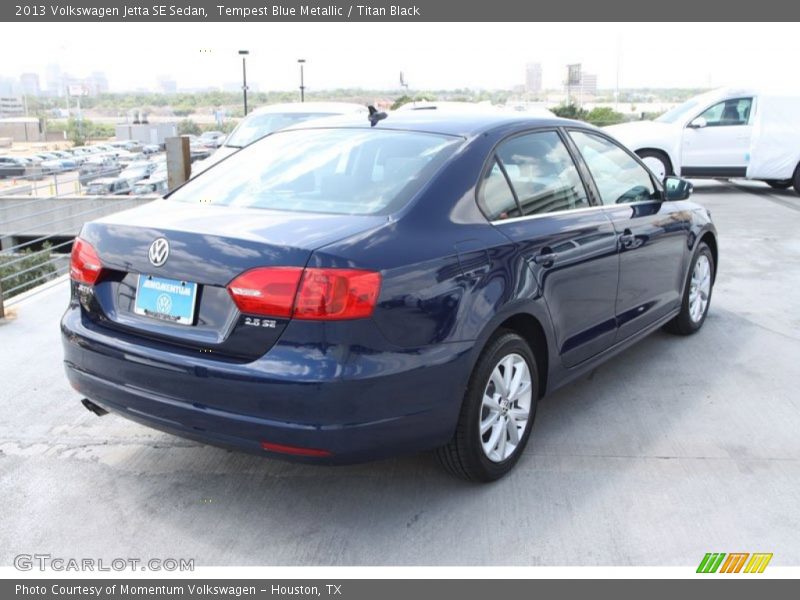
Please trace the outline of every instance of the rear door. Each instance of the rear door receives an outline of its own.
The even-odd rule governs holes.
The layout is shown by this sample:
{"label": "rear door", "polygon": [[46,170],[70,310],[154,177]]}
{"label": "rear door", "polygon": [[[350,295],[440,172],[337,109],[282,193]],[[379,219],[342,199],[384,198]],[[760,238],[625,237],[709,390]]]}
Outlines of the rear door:
{"label": "rear door", "polygon": [[698,116],[705,120],[705,126],[697,127],[690,124],[685,127],[682,140],[682,164],[681,175],[686,176],[744,176],[749,160],[750,145],[752,134],[751,118],[753,103],[753,97],[730,98],[713,105]]}
{"label": "rear door", "polygon": [[572,130],[570,135],[591,174],[594,184],[608,216],[613,222],[619,245],[619,285],[615,309],[618,329],[617,340],[622,340],[657,321],[677,307],[680,302],[691,221],[691,212],[685,202],[665,202],[660,187],[636,157],[612,140],[598,133]]}
{"label": "rear door", "polygon": [[567,366],[572,366],[600,352],[612,344],[615,336],[614,314],[618,274],[618,263],[615,230],[601,207],[593,206],[578,170],[560,133],[555,130],[542,130],[512,137],[498,145],[492,162],[486,172],[479,196],[482,209],[497,228],[515,243],[515,262],[530,274],[522,277],[521,292],[532,297],[543,296],[551,316],[562,361]]}

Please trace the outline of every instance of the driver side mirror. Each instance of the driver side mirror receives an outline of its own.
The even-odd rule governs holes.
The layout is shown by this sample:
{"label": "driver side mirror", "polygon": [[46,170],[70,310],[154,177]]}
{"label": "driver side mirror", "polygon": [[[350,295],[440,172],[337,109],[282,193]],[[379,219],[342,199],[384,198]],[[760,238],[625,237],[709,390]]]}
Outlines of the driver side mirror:
{"label": "driver side mirror", "polygon": [[707,121],[704,117],[700,116],[694,119],[689,123],[689,127],[697,129],[701,128],[705,128],[707,125]]}
{"label": "driver side mirror", "polygon": [[665,200],[670,201],[686,200],[691,196],[693,189],[693,184],[687,180],[674,176],[668,176],[664,178]]}

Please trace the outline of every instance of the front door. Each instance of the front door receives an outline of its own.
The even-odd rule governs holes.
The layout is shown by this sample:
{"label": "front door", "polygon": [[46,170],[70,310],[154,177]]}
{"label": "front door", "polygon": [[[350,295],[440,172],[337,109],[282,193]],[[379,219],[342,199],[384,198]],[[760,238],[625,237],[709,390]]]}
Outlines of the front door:
{"label": "front door", "polygon": [[684,128],[682,142],[681,176],[744,176],[748,165],[752,132],[751,117],[753,98],[736,98],[719,102],[706,110]]}
{"label": "front door", "polygon": [[570,135],[589,169],[608,216],[614,224],[619,246],[619,288],[616,301],[617,341],[623,340],[663,318],[679,306],[683,287],[683,276],[691,224],[691,213],[686,202],[676,201],[665,202],[660,188],[655,183],[650,174],[633,155],[608,138],[599,134],[571,130]]}

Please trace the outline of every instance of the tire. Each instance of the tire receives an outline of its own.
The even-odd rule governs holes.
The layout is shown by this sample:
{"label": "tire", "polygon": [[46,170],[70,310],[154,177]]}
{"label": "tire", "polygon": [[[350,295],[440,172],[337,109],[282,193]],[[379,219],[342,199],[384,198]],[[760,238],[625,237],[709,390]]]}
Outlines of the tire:
{"label": "tire", "polygon": [[785,190],[793,186],[792,180],[764,180],[768,185],[774,189]]}
{"label": "tire", "polygon": [[[507,330],[500,330],[488,342],[473,370],[464,398],[455,433],[450,442],[436,451],[437,457],[444,468],[454,476],[471,481],[488,482],[499,479],[512,469],[523,452],[531,433],[538,398],[539,378],[536,360],[527,342],[517,334]],[[510,395],[505,390],[508,380],[503,376],[508,371],[513,386],[515,377],[519,376],[517,393],[512,387]],[[524,424],[520,423],[527,409],[527,415]],[[480,429],[482,424],[486,426],[485,434]],[[526,390],[525,378],[530,380]],[[512,441],[514,436],[518,439],[516,444]]]}
{"label": "tire", "polygon": [[655,150],[644,150],[635,152],[645,164],[657,177],[661,182],[667,176],[674,175],[673,167],[669,158],[665,153]]}
{"label": "tire", "polygon": [[800,195],[800,165],[799,163],[795,170],[792,181],[793,186],[796,192]]}
{"label": "tire", "polygon": [[[671,333],[679,335],[690,335],[696,333],[703,325],[709,309],[715,277],[715,266],[712,253],[707,244],[702,241],[692,260],[685,285],[685,289],[680,312],[676,317],[665,325],[664,329]],[[704,275],[703,263],[707,264],[707,270]],[[700,289],[698,296],[696,290],[699,285]],[[701,289],[708,284],[705,291]],[[704,295],[706,302],[702,305]],[[695,302],[701,302],[700,307]]]}

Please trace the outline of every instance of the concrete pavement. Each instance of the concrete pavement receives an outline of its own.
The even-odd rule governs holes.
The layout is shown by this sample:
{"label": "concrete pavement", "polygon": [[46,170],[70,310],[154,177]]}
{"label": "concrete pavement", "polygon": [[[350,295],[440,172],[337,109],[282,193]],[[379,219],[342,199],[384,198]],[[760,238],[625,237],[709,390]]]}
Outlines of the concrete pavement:
{"label": "concrete pavement", "polygon": [[150,430],[113,415],[97,418],[82,408],[62,372],[58,320],[68,298],[65,284],[11,306],[17,317],[0,326],[0,487],[3,500],[0,565],[10,565],[15,554],[45,552],[64,557],[194,558],[197,565],[696,565],[706,552],[774,552],[773,565],[800,565],[800,375],[800,318],[797,313],[800,284],[800,196],[760,186],[697,181],[695,199],[709,207],[720,231],[721,268],[704,331],[687,339],[657,333],[541,403],[532,440],[514,472],[494,485],[471,485],[447,477],[427,455],[349,467],[326,468],[289,464],[204,446]]}

